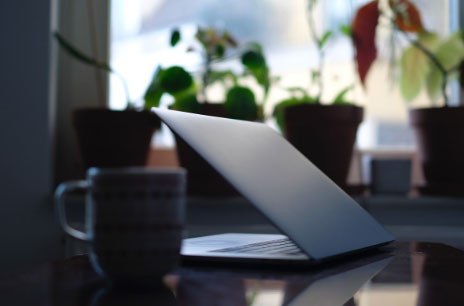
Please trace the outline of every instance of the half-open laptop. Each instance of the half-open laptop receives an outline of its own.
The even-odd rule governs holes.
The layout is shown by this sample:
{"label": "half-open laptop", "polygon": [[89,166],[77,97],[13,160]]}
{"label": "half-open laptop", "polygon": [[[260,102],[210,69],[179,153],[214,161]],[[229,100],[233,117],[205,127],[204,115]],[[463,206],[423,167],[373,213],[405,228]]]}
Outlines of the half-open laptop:
{"label": "half-open laptop", "polygon": [[185,239],[181,251],[183,258],[191,260],[206,260],[247,262],[294,263],[312,264],[336,257],[381,246],[393,241],[394,237],[351,198],[277,132],[264,124],[260,123],[214,117],[155,108],[153,110],[168,127],[196,151],[248,200],[280,231],[283,235],[259,234],[225,234]]}

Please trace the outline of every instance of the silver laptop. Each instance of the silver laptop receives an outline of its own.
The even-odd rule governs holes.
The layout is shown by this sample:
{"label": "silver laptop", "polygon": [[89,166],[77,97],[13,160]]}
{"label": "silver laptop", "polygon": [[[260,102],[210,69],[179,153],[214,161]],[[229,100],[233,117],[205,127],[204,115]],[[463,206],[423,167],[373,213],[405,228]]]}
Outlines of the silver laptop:
{"label": "silver laptop", "polygon": [[181,251],[184,259],[197,260],[252,261],[279,263],[316,263],[335,257],[384,245],[394,240],[392,235],[323,173],[278,133],[266,125],[261,123],[221,118],[155,108],[153,110],[168,127],[196,151],[263,214],[271,223],[279,229],[282,235],[251,234],[227,234],[185,239]]}

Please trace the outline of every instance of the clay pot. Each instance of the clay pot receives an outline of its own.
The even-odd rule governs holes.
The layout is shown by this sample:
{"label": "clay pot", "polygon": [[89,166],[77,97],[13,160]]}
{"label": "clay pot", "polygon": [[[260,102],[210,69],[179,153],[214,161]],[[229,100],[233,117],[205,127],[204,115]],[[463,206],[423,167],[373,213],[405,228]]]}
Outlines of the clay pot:
{"label": "clay pot", "polygon": [[428,191],[435,193],[452,194],[464,194],[462,187],[464,183],[464,107],[443,107],[441,108],[432,108],[414,109],[409,111],[409,116],[410,122],[415,132],[418,148],[419,158],[422,165]]}
{"label": "clay pot", "polygon": [[335,105],[307,104],[301,104],[284,108],[284,133],[286,138],[304,155],[337,184],[343,188],[346,188],[346,181],[351,161],[353,148],[356,137],[358,127],[362,120],[363,116],[363,109],[357,106]]}
{"label": "clay pot", "polygon": [[72,120],[77,136],[78,144],[84,164],[85,168],[94,167],[113,167],[144,166],[147,161],[152,135],[155,130],[160,127],[160,119],[155,115],[147,111],[119,111],[100,108],[82,108],[74,111],[72,115]]}

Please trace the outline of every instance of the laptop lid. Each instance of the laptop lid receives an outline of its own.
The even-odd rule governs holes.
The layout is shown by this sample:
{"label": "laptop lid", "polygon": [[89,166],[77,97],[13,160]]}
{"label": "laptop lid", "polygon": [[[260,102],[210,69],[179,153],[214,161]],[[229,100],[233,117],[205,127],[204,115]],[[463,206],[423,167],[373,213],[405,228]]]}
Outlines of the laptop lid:
{"label": "laptop lid", "polygon": [[394,237],[352,199],[278,133],[264,124],[154,108],[153,110],[172,130],[195,150],[208,162],[283,233],[293,241],[305,252],[315,260],[321,260],[334,256],[380,245],[393,241]]}

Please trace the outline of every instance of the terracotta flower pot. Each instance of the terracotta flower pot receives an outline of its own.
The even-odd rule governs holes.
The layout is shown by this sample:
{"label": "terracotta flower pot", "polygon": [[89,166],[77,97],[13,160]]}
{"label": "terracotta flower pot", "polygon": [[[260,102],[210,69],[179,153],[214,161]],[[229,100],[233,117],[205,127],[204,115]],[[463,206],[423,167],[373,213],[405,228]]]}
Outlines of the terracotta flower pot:
{"label": "terracotta flower pot", "polygon": [[356,137],[358,127],[362,120],[363,116],[363,109],[356,106],[334,105],[306,104],[302,104],[288,107],[284,109],[284,133],[287,139],[304,155],[336,183],[343,188],[346,187],[346,181],[352,156],[353,147]]}
{"label": "terracotta flower pot", "polygon": [[430,191],[434,190],[438,193],[453,194],[464,194],[462,187],[464,183],[464,107],[443,107],[441,108],[432,108],[414,109],[409,111],[410,122],[415,132],[420,160],[422,165],[427,186]]}
{"label": "terracotta flower pot", "polygon": [[[189,195],[198,196],[238,196],[239,194],[237,190],[231,185],[195,151],[184,141],[176,135],[175,136],[178,156],[181,166],[187,169],[187,191]],[[213,116],[222,117],[226,117],[225,109],[223,104],[212,104],[207,103],[202,104],[203,110],[203,114]]]}
{"label": "terracotta flower pot", "polygon": [[83,108],[74,111],[72,115],[73,124],[76,131],[78,143],[85,168],[94,167],[112,167],[143,166],[146,164],[153,132],[160,127],[160,121],[156,115],[147,111],[118,111],[101,108]]}

